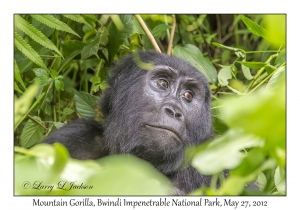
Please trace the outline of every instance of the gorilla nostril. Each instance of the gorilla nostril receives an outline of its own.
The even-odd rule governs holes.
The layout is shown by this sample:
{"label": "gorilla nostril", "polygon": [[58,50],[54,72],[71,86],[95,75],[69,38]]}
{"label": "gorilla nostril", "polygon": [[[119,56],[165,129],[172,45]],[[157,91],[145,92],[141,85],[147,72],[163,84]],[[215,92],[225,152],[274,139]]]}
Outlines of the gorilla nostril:
{"label": "gorilla nostril", "polygon": [[175,114],[173,110],[169,108],[165,108],[165,109],[167,113],[168,114],[172,117],[174,117]]}
{"label": "gorilla nostril", "polygon": [[182,116],[182,114],[180,113],[176,113],[175,116],[175,118],[181,118]]}

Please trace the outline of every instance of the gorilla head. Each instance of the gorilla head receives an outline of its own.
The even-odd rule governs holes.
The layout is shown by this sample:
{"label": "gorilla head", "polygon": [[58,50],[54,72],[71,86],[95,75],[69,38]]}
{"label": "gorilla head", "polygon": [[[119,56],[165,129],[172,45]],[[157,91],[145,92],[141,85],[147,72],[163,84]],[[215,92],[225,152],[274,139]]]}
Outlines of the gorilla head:
{"label": "gorilla head", "polygon": [[181,59],[152,51],[138,52],[141,62],[154,64],[152,70],[142,70],[139,66],[132,55],[125,58],[112,70],[111,75],[108,81],[109,87],[105,92],[101,102],[102,112],[105,120],[104,129],[104,137],[109,149],[109,154],[131,153],[153,164],[157,169],[165,174],[169,174],[178,170],[182,162],[184,155],[184,148],[188,145],[196,145],[208,138],[211,134],[212,127],[210,105],[210,91],[209,86],[203,74]]}
{"label": "gorilla head", "polygon": [[101,101],[102,112],[104,117],[104,126],[92,119],[78,119],[71,122],[47,136],[42,142],[49,143],[59,142],[66,146],[72,158],[81,159],[97,159],[112,154],[121,154],[128,153],[133,154],[149,162],[171,180],[175,187],[173,194],[183,195],[203,186],[210,185],[211,177],[203,175],[191,166],[182,167],[185,147],[189,145],[196,145],[210,137],[212,128],[210,104],[210,89],[205,77],[193,67],[181,59],[152,51],[145,51],[125,57],[112,71],[108,81],[109,87],[105,91]]}

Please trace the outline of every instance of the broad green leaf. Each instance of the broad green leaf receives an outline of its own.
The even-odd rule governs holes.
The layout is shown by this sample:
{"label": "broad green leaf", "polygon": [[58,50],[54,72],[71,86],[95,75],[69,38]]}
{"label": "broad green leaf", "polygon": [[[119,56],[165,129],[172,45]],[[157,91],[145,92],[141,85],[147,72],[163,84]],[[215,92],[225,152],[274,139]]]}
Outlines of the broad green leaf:
{"label": "broad green leaf", "polygon": [[267,183],[267,179],[263,172],[261,173],[260,174],[256,180],[257,183],[260,190],[263,190],[265,187]]}
{"label": "broad green leaf", "polygon": [[51,74],[51,78],[56,79],[58,77],[58,73],[55,69],[51,69],[50,74]]}
{"label": "broad green leaf", "polygon": [[235,99],[232,99],[224,101],[219,105],[223,106],[219,109],[221,118],[223,119],[230,128],[238,129],[242,129],[249,134],[253,134],[265,139],[266,143],[265,147],[269,152],[272,157],[276,158],[279,164],[285,165],[285,157],[286,123],[285,80],[283,79],[277,81],[277,84],[273,90],[263,89],[255,93]]}
{"label": "broad green leaf", "polygon": [[173,54],[187,61],[198,70],[202,73],[203,73],[207,80],[211,83],[216,83],[217,77],[217,71],[210,61],[208,60],[204,57],[199,49],[193,45],[189,44],[188,44],[183,47],[179,46],[175,46]]}
{"label": "broad green leaf", "polygon": [[228,80],[231,79],[232,79],[232,66],[225,66],[219,71],[218,75],[218,79],[219,83],[223,88],[223,86],[227,86],[229,84]]}
{"label": "broad green leaf", "polygon": [[61,81],[56,79],[54,82],[55,86],[55,87],[57,91],[64,90],[64,83]]}
{"label": "broad green leaf", "polygon": [[37,52],[28,44],[26,42],[20,35],[15,32],[14,35],[14,43],[17,49],[21,51],[24,55],[36,64],[41,67],[45,69],[47,69],[46,65],[43,62],[43,61]]}
{"label": "broad green leaf", "polygon": [[267,89],[271,89],[271,90],[275,88],[280,84],[280,80],[284,80],[285,78],[286,71],[286,67],[284,66],[281,67],[277,70],[276,71],[269,80],[266,86]]}
{"label": "broad green leaf", "polygon": [[[245,66],[246,65],[241,64],[242,71],[244,75],[247,80],[252,80],[253,78],[253,77],[250,71],[249,67]],[[245,58],[243,61],[244,62],[246,62]]]}
{"label": "broad green leaf", "polygon": [[133,15],[119,15],[119,17],[123,25],[122,30],[118,30],[118,29],[114,22],[112,22],[109,29],[108,44],[108,52],[109,59],[108,57],[109,62],[113,62],[112,61],[119,49],[119,48],[123,43],[126,38],[135,33],[140,33],[141,35],[144,31],[140,28],[139,24],[136,19]]}
{"label": "broad green leaf", "polygon": [[64,108],[63,113],[67,115],[69,115],[75,112],[74,111],[74,110],[70,108]]}
{"label": "broad green leaf", "polygon": [[44,47],[54,51],[60,55],[62,57],[63,57],[59,50],[56,47],[43,33],[36,28],[21,17],[19,15],[15,15],[15,25],[32,39],[37,42]]}
{"label": "broad green leaf", "polygon": [[172,26],[164,24],[161,24],[153,28],[153,30],[151,32],[154,37],[158,37],[158,36],[162,35],[162,33],[166,31],[168,29],[172,28]]}
{"label": "broad green leaf", "polygon": [[94,76],[89,80],[93,83],[96,84],[101,82],[101,80],[99,76]]}
{"label": "broad green leaf", "polygon": [[98,100],[98,98],[85,92],[77,92],[77,90],[74,94],[74,98],[76,107],[76,109],[83,118],[89,118],[94,119],[96,115],[95,107]]}
{"label": "broad green leaf", "polygon": [[38,80],[41,86],[44,86],[49,84],[54,80],[50,78],[48,72],[45,70],[41,68],[37,68],[33,69],[34,74],[35,72],[36,78],[34,78],[34,80]]}
{"label": "broad green leaf", "polygon": [[53,15],[31,15],[33,18],[42,23],[48,26],[57,30],[63,31],[74,34],[75,35],[79,37],[80,37],[77,33],[72,30],[68,25],[63,22],[62,22],[54,17]]}
{"label": "broad green leaf", "polygon": [[48,72],[44,69],[40,68],[36,68],[34,69],[33,70],[34,74],[38,77],[45,76],[49,77]]}
{"label": "broad green leaf", "polygon": [[[66,148],[62,145],[56,143],[54,145],[42,144],[36,145],[30,149],[15,147],[15,171],[14,184],[15,188],[14,193],[17,195],[170,195],[173,188],[168,178],[157,171],[152,165],[145,161],[131,155],[117,155],[105,157],[96,161],[92,160],[77,160],[69,158]],[[38,184],[41,180],[44,186],[53,186],[52,190],[46,189],[34,189],[34,183]],[[69,190],[71,181],[76,185],[91,186],[91,188],[79,189],[73,189]],[[29,183],[28,188],[23,187]]]}
{"label": "broad green leaf", "polygon": [[196,168],[200,173],[207,175],[211,175],[219,173],[226,169],[232,169],[239,165],[242,161],[245,156],[241,151],[242,149],[249,148],[257,146],[262,146],[264,141],[252,135],[245,135],[241,136],[237,130],[230,130],[221,136],[206,143],[203,143],[190,151],[190,154],[192,154],[192,166]]}
{"label": "broad green leaf", "polygon": [[95,56],[98,57],[97,53],[99,49],[100,38],[101,36],[100,37],[101,33],[97,34],[94,40],[89,44],[84,47],[83,48],[81,52],[81,59],[84,60],[88,58],[93,55],[97,55]]}
{"label": "broad green leaf", "polygon": [[286,191],[286,176],[285,169],[282,167],[277,167],[275,171],[274,179],[275,185],[278,191],[282,193],[285,193]]}
{"label": "broad green leaf", "polygon": [[116,155],[104,157],[98,160],[99,164],[104,168],[100,173],[93,175],[90,181],[94,183],[99,183],[99,185],[95,187],[95,192],[98,192],[98,195],[165,195],[170,195],[172,188],[172,186],[168,178],[161,174],[149,163],[143,160],[131,155]]}
{"label": "broad green leaf", "polygon": [[242,15],[241,14],[241,18],[244,23],[250,32],[256,35],[260,36],[264,38],[267,38],[267,32],[263,27],[258,24],[254,22],[248,18]]}
{"label": "broad green leaf", "polygon": [[243,62],[237,62],[247,67],[255,69],[261,68],[266,66],[266,63],[262,62],[247,62],[241,61]]}
{"label": "broad green leaf", "polygon": [[[22,131],[20,138],[20,145],[25,148],[28,148],[34,145],[40,141],[43,137],[45,135],[43,135],[45,130],[36,122],[31,119],[29,119],[25,125]],[[32,117],[41,124],[43,125],[45,124],[41,121],[40,117],[34,116],[36,117]]]}
{"label": "broad green leaf", "polygon": [[67,18],[77,22],[82,23],[89,26],[89,27],[93,28],[82,16],[78,14],[74,14],[70,15],[71,14],[66,15],[68,14],[63,14],[63,16],[65,16]]}
{"label": "broad green leaf", "polygon": [[16,60],[14,60],[14,77],[22,86],[26,91],[26,88],[24,83],[21,77],[19,68],[18,67]]}

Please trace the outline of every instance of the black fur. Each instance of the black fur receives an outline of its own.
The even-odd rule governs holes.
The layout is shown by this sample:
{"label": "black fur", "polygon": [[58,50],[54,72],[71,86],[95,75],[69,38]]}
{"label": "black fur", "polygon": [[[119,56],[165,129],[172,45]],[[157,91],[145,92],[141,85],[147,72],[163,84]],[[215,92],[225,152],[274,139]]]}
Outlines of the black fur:
{"label": "black fur", "polygon": [[[182,195],[190,192],[201,186],[209,186],[211,177],[201,175],[193,167],[183,167],[184,149],[189,145],[197,145],[211,137],[212,131],[212,125],[210,105],[210,88],[204,76],[197,70],[189,64],[181,59],[152,51],[139,52],[139,59],[145,63],[152,63],[156,66],[150,71],[144,70],[137,66],[132,55],[126,57],[111,71],[111,75],[108,80],[109,88],[105,91],[100,103],[105,122],[103,126],[94,120],[82,119],[72,122],[48,136],[43,142],[50,143],[59,142],[65,145],[73,158],[82,159],[96,159],[111,154],[117,154],[130,153],[150,162],[158,170],[167,175],[176,187],[176,194]],[[187,91],[194,97],[189,102]],[[165,89],[166,81],[168,84]]]}

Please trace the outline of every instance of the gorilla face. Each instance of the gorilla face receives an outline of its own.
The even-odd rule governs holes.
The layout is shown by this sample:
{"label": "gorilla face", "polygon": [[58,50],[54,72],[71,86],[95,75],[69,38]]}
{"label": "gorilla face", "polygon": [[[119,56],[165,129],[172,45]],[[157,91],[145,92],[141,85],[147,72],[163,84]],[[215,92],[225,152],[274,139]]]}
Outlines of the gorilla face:
{"label": "gorilla face", "polygon": [[165,174],[169,174],[179,169],[184,156],[184,148],[188,145],[193,145],[198,144],[209,136],[211,130],[210,101],[209,87],[204,77],[201,73],[185,62],[177,58],[153,52],[140,53],[140,57],[143,62],[154,62],[155,67],[149,71],[141,69],[135,65],[130,65],[124,69],[124,63],[133,64],[132,57],[129,57],[114,70],[115,75],[109,80],[110,89],[106,90],[101,106],[107,108],[102,110],[105,118],[105,129],[104,136],[107,138],[108,146],[113,154],[126,153],[130,153],[150,162],[159,170]]}

